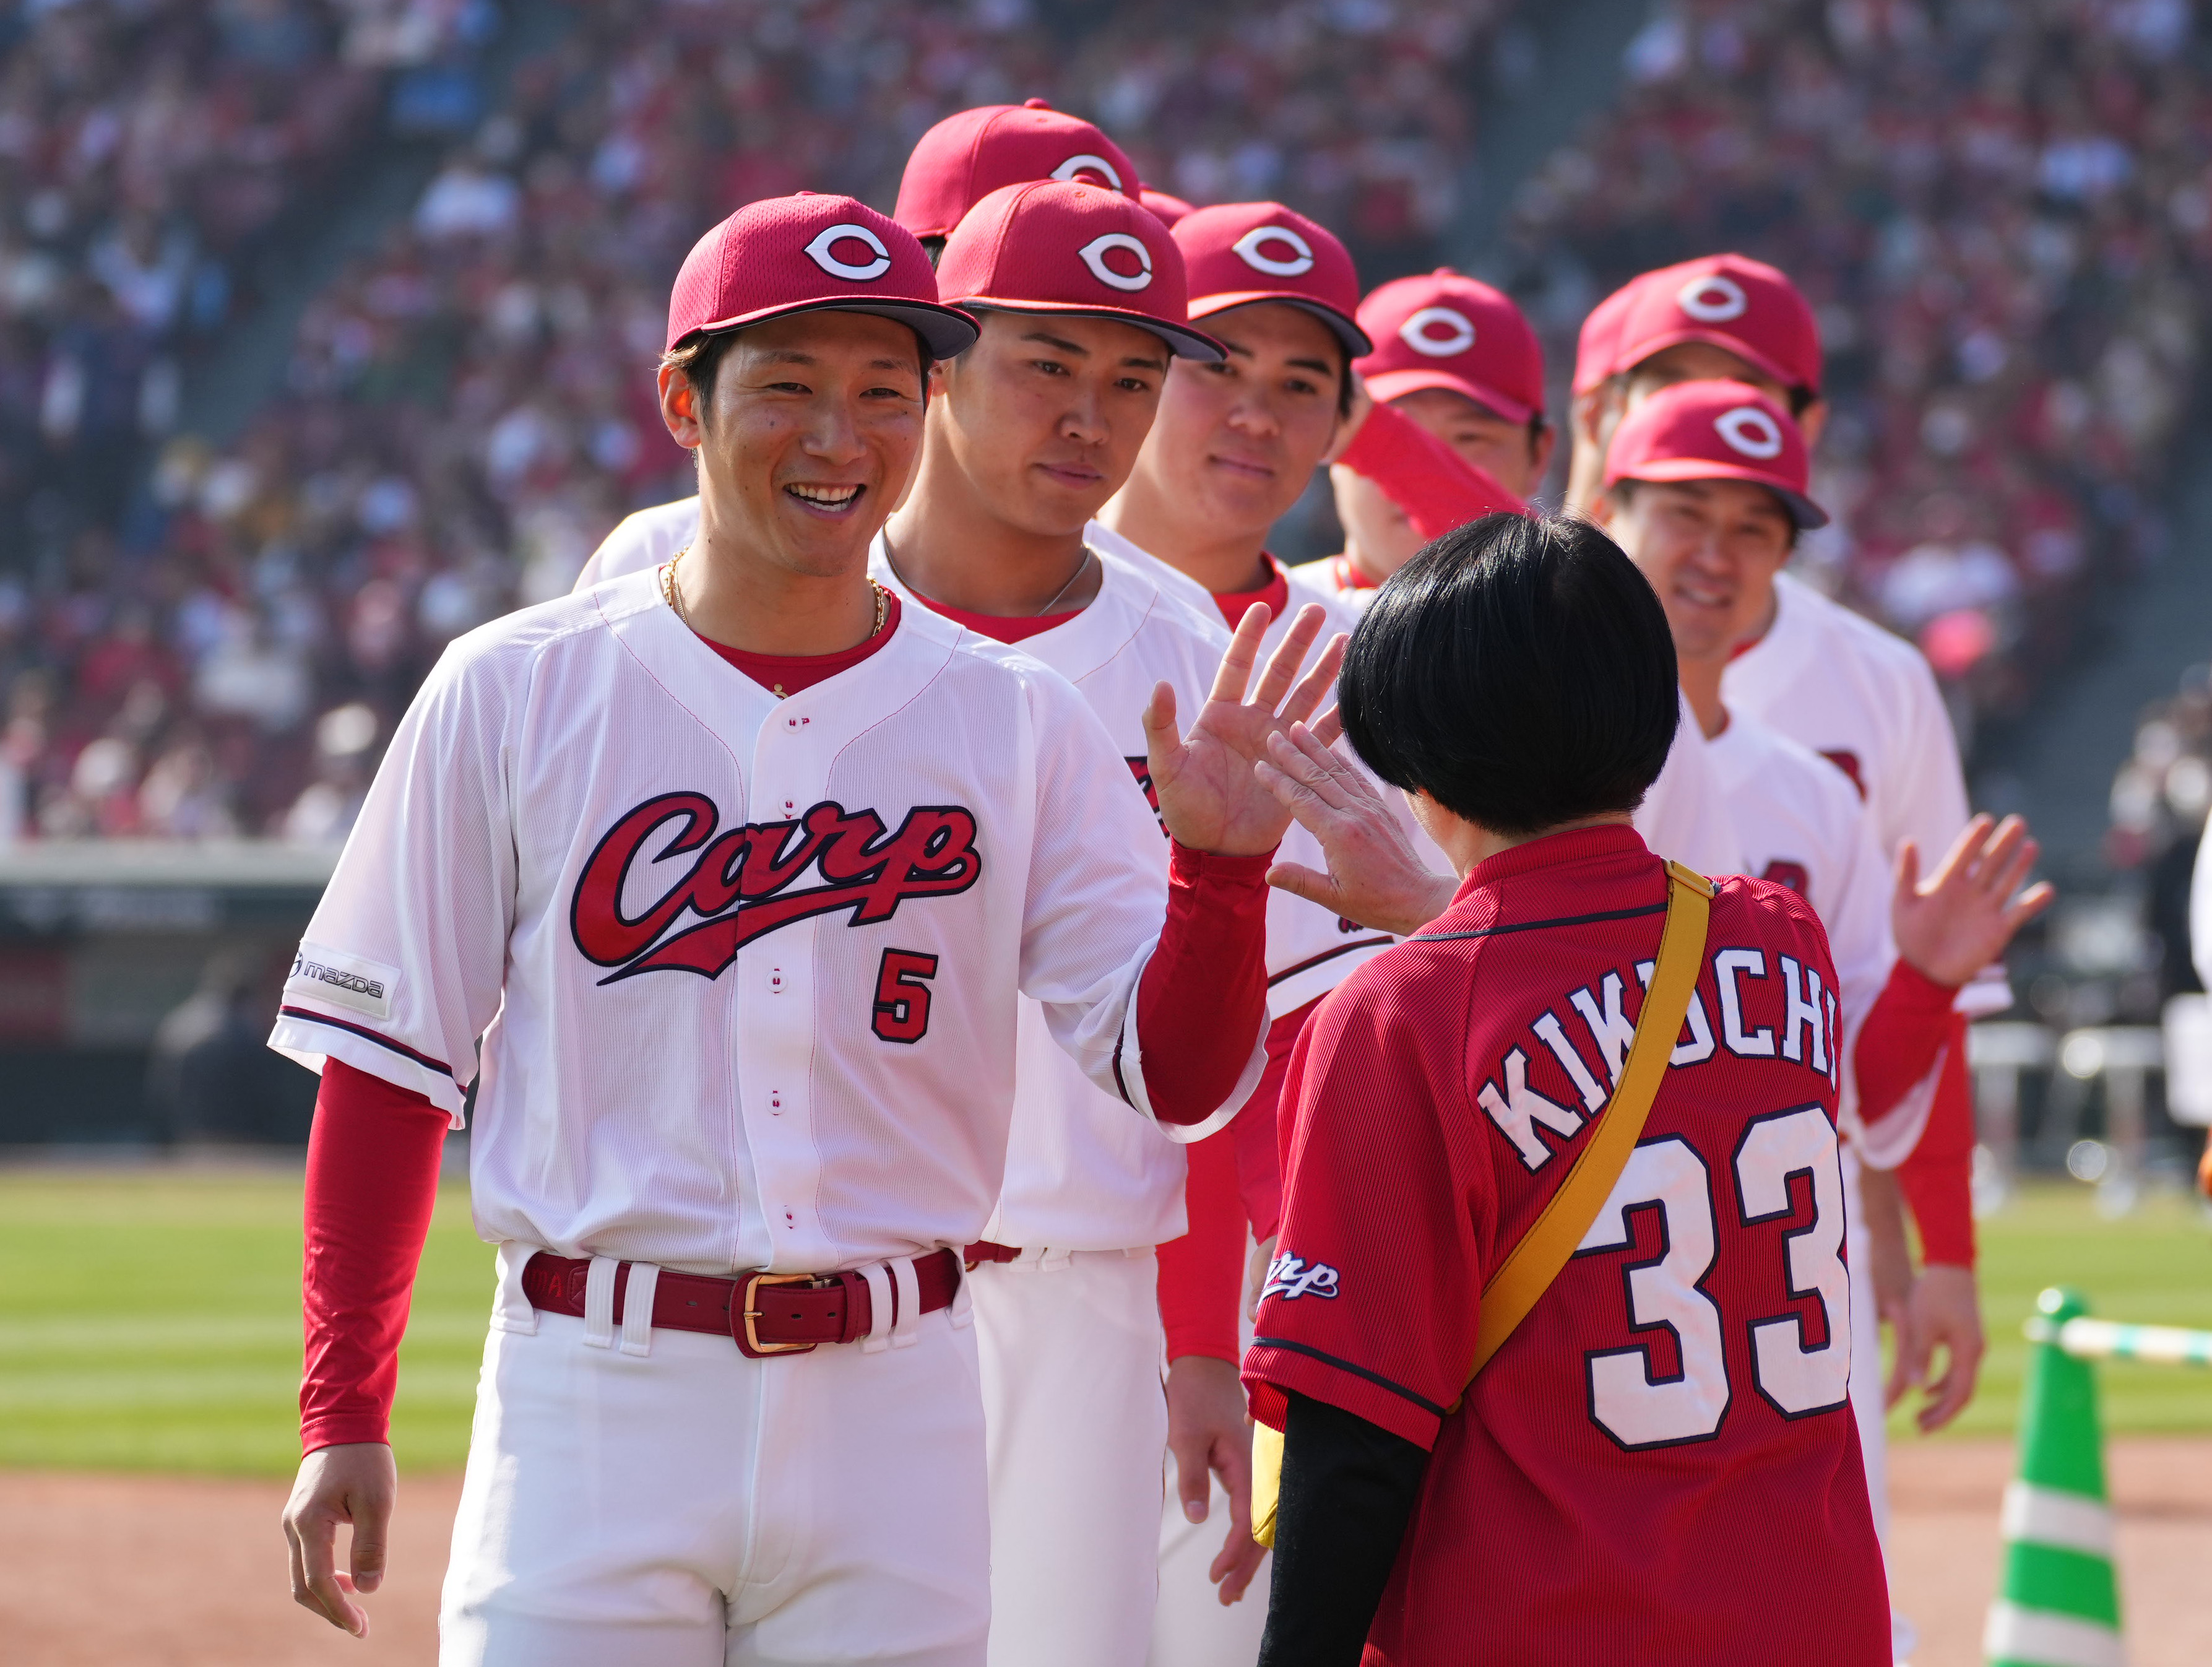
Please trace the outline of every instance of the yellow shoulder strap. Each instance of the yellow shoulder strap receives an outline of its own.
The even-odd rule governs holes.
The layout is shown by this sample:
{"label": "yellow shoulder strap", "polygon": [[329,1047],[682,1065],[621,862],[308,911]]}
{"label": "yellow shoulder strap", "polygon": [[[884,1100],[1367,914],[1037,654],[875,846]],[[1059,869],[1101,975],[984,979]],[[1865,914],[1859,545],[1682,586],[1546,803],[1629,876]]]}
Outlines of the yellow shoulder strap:
{"label": "yellow shoulder strap", "polygon": [[[1670,860],[1667,914],[1656,962],[1615,1091],[1571,1168],[1537,1220],[1484,1287],[1474,1354],[1468,1377],[1470,1384],[1547,1290],[1595,1221],[1638,1141],[1686,1017],[1703,958],[1713,887],[1707,879]],[[1252,1513],[1254,1538],[1273,1546],[1283,1447],[1282,1434],[1265,1424],[1254,1424]]]}

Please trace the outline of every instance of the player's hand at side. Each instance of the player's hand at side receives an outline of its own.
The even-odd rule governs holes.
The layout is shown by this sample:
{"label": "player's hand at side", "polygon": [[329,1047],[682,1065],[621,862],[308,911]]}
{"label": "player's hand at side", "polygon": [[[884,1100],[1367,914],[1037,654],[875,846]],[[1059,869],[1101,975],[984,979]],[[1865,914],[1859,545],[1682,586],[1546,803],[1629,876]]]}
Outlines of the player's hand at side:
{"label": "player's hand at side", "polygon": [[1196,1524],[1206,1519],[1212,1478],[1218,1475],[1229,1498],[1231,1519],[1222,1549],[1209,1567],[1209,1578],[1219,1589],[1219,1600],[1224,1606],[1242,1600],[1266,1553],[1251,1535],[1251,1424],[1237,1365],[1203,1355],[1186,1355],[1170,1363],[1166,1384],[1170,1449],[1176,1459],[1178,1494],[1186,1519]]}
{"label": "player's hand at side", "polygon": [[[1972,1400],[1985,1347],[1975,1275],[1970,1268],[1929,1263],[1915,1283],[1909,1303],[1914,1357],[1907,1361],[1900,1347],[1899,1368],[1910,1384],[1925,1386],[1925,1400],[1913,1415],[1923,1433],[1933,1433],[1953,1421]],[[1943,1353],[1943,1372],[1930,1382],[1929,1374],[1937,1349]]]}
{"label": "player's hand at side", "polygon": [[1268,883],[1364,926],[1403,936],[1418,930],[1447,908],[1457,887],[1451,879],[1433,873],[1423,864],[1401,824],[1364,773],[1327,745],[1335,732],[1334,709],[1323,723],[1310,729],[1302,723],[1272,739],[1257,772],[1291,816],[1321,843],[1328,869],[1322,873],[1297,863],[1278,863],[1268,872]]}
{"label": "player's hand at side", "polygon": [[[356,1637],[368,1636],[369,1615],[353,1598],[374,1592],[381,1583],[397,1487],[396,1466],[391,1447],[382,1443],[340,1444],[319,1449],[304,1457],[282,1521],[289,1547],[292,1595],[295,1602]],[[347,1571],[336,1568],[336,1542],[340,1524],[351,1525]]]}
{"label": "player's hand at side", "polygon": [[1937,984],[1960,988],[2000,956],[2021,926],[2051,903],[2056,890],[2046,881],[2021,891],[2040,850],[2021,818],[2010,815],[1999,824],[1986,814],[1977,816],[1958,837],[1933,876],[1923,881],[1919,874],[1919,851],[1909,838],[1899,844],[1892,910],[1893,930],[1900,956],[1917,970]]}
{"label": "player's hand at side", "polygon": [[1270,617],[1265,605],[1254,605],[1243,617],[1218,671],[1212,691],[1186,736],[1178,731],[1174,691],[1165,681],[1157,684],[1144,716],[1150,769],[1162,818],[1170,834],[1186,848],[1224,855],[1257,855],[1273,850],[1290,824],[1290,813],[1254,773],[1270,737],[1311,717],[1334,689],[1346,639],[1334,636],[1301,678],[1300,671],[1326,622],[1323,609],[1310,605],[1301,610],[1248,697],[1251,675]]}

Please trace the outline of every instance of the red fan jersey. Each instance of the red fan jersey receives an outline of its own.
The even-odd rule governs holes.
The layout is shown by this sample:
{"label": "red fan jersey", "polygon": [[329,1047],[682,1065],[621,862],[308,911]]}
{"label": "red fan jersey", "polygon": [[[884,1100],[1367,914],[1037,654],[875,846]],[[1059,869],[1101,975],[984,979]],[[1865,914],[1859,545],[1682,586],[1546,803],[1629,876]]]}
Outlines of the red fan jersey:
{"label": "red fan jersey", "polygon": [[1364,965],[1320,1005],[1289,1068],[1283,1226],[1244,1371],[1258,1417],[1279,1427],[1286,1389],[1328,1402],[1431,1449],[1431,1464],[1365,1655],[1367,1663],[1795,1664],[1875,1665],[1889,1661],[1887,1597],[1847,1394],[1850,1342],[1835,1116],[1839,1009],[1825,934],[1808,904],[1782,886],[1735,876],[1719,882],[1692,1007],[1638,1146],[1574,1256],[1470,1389],[1480,1292],[1562,1182],[1621,1071],[1665,921],[1665,869],[1628,827],[1559,833],[1502,853],[1472,871],[1449,910],[1414,938]]}

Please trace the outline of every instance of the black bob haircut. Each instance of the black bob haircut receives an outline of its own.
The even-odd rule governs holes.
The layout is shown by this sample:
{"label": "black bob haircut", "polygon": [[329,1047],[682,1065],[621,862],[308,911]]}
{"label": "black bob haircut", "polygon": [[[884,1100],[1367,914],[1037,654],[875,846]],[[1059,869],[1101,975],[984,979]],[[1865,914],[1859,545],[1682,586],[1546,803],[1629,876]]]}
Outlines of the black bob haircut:
{"label": "black bob haircut", "polygon": [[1523,837],[1596,815],[1634,810],[1663,766],[1678,727],[1677,664],[1667,618],[1647,580],[1606,533],[1583,520],[1496,513],[1425,546],[1377,593],[1350,640],[1337,691],[1345,733],[1360,757],[1388,783],[1423,793],[1460,817],[1495,832]]}

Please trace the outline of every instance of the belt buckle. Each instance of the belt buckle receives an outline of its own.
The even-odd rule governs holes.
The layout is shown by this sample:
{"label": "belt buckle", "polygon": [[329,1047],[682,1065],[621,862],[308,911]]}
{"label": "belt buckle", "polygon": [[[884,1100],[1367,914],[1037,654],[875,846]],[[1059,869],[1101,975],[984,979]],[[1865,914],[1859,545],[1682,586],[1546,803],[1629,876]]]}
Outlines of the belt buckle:
{"label": "belt buckle", "polygon": [[738,1329],[744,1352],[752,1358],[811,1352],[819,1345],[813,1343],[780,1343],[762,1342],[757,1335],[757,1320],[763,1316],[757,1306],[758,1289],[763,1287],[812,1286],[817,1276],[805,1274],[773,1274],[763,1272],[747,1276],[738,1294],[739,1317]]}

